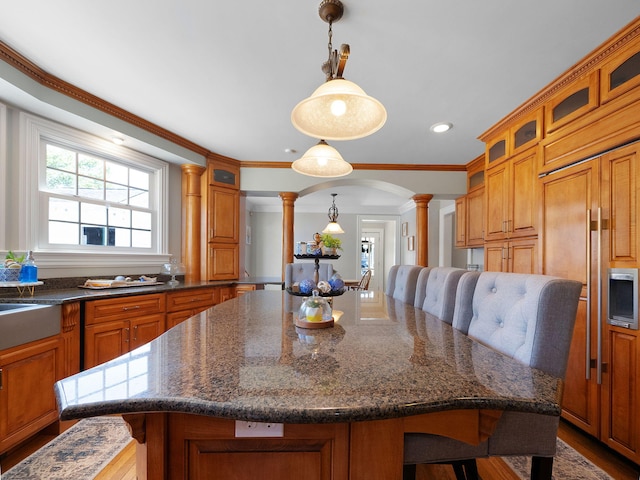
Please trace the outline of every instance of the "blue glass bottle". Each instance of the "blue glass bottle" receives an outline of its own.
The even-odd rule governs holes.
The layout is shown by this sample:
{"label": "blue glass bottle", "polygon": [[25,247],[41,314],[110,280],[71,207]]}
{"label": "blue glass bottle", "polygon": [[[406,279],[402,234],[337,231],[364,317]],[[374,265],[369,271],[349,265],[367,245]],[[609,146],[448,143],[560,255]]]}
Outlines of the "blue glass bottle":
{"label": "blue glass bottle", "polygon": [[20,274],[20,282],[37,282],[38,275],[37,270],[37,266],[34,260],[32,251],[28,251],[27,257],[23,263]]}

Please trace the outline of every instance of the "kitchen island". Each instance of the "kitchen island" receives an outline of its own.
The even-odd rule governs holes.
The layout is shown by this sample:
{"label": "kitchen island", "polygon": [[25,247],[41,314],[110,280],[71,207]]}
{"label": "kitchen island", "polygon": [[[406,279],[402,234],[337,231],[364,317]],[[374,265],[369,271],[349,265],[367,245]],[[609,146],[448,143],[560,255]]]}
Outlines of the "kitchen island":
{"label": "kitchen island", "polygon": [[216,306],[181,323],[153,341],[118,358],[58,382],[55,386],[62,420],[111,414],[123,414],[138,442],[137,466],[139,479],[187,478],[350,479],[401,479],[404,433],[417,431],[445,435],[476,444],[490,435],[502,411],[509,410],[560,416],[561,381],[500,354],[473,341],[445,323],[413,307],[373,292],[348,292],[333,299],[335,327],[323,329],[300,329],[293,320],[302,299],[281,291],[255,291]]}

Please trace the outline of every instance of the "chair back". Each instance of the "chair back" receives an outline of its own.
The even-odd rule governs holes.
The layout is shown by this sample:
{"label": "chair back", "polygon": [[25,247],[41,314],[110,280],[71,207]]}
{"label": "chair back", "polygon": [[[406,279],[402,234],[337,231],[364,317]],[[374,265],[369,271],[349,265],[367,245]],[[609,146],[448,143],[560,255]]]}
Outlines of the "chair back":
{"label": "chair back", "polygon": [[429,275],[433,267],[423,267],[418,276],[416,287],[416,291],[414,301],[414,306],[421,308],[425,298],[426,294],[426,287]]}
{"label": "chair back", "polygon": [[393,294],[395,287],[395,282],[398,270],[401,265],[394,265],[390,267],[386,285],[385,290],[385,294],[389,296],[393,296]]}
{"label": "chair back", "polygon": [[[295,283],[307,279],[314,279],[315,265],[313,262],[301,263],[287,263],[285,270],[285,276],[284,283],[285,287],[290,287]],[[319,281],[328,281],[333,276],[334,271],[331,263],[319,263],[319,268],[318,272],[319,276]]]}
{"label": "chair back", "polygon": [[395,299],[413,305],[414,301],[418,277],[421,270],[425,267],[408,265],[401,265],[397,268],[394,280],[394,287],[391,296]]}
{"label": "chair back", "polygon": [[582,286],[580,282],[550,276],[495,272],[483,272],[478,275],[472,302],[471,315],[465,319],[460,316],[456,317],[456,327],[466,332],[471,337],[500,352],[538,369],[564,379],[579,297]]}
{"label": "chair back", "polygon": [[365,273],[363,274],[359,283],[354,289],[355,290],[368,290],[369,282],[370,284],[370,279],[372,274],[371,269],[367,269]]}
{"label": "chair back", "polygon": [[[416,291],[416,301],[413,305],[450,324],[453,320],[457,287],[460,279],[467,271],[463,269],[451,267],[435,267],[430,270],[425,288],[423,302],[419,303],[419,295]],[[423,296],[421,291],[420,296]]]}

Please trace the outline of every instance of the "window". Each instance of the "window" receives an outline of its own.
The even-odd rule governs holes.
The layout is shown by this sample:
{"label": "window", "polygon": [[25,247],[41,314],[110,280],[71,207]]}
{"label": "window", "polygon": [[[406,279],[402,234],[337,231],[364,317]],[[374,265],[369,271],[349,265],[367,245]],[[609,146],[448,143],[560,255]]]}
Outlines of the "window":
{"label": "window", "polygon": [[122,254],[162,254],[166,244],[166,197],[168,169],[167,163],[82,132],[27,114],[22,114],[25,135],[23,176],[27,182],[21,197],[24,207],[25,220],[23,225],[30,247],[40,252],[81,253],[91,254],[94,261],[96,254]]}
{"label": "window", "polygon": [[149,248],[153,246],[152,237],[153,211],[150,204],[150,180],[153,173],[111,160],[44,140],[42,150],[45,155],[45,185],[41,186],[41,194],[46,198],[48,241],[49,245],[95,245],[117,247]]}

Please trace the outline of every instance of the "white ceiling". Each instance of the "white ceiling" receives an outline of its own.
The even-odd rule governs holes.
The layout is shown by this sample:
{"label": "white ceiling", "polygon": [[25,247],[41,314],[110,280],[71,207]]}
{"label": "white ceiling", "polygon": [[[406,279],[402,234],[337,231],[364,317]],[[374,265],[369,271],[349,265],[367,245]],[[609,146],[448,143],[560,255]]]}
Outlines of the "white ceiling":
{"label": "white ceiling", "polygon": [[[290,110],[325,80],[320,68],[327,57],[327,24],[316,14],[320,0],[234,1],[190,0],[113,0],[106,2],[75,0],[0,0],[0,40],[51,74],[213,151],[242,161],[293,161],[317,141],[298,132],[290,123]],[[351,51],[344,75],[386,105],[388,121],[380,131],[365,139],[332,143],[350,163],[465,164],[483,152],[483,145],[477,137],[639,15],[639,0],[541,0],[526,2],[507,0],[464,0],[435,2],[431,0],[344,0],[345,14],[333,27],[333,44],[349,43]],[[429,132],[430,125],[443,121],[454,123],[454,129],[438,136]],[[0,99],[12,103],[11,90],[0,84]]]}

